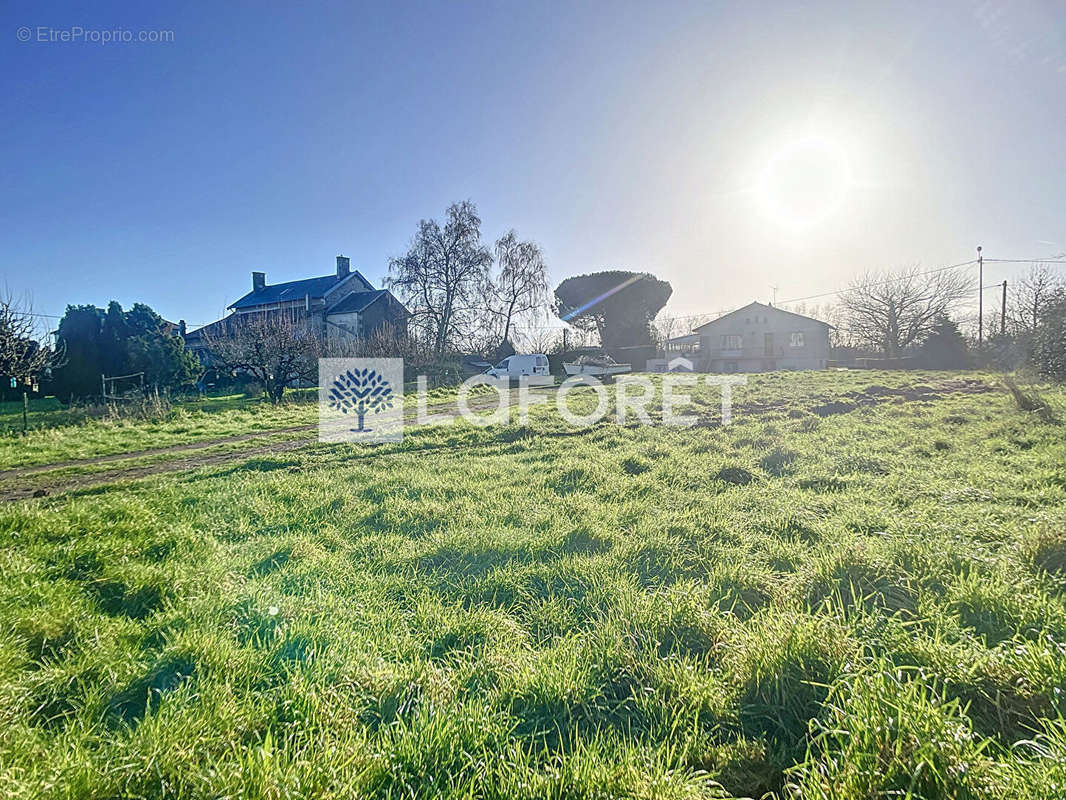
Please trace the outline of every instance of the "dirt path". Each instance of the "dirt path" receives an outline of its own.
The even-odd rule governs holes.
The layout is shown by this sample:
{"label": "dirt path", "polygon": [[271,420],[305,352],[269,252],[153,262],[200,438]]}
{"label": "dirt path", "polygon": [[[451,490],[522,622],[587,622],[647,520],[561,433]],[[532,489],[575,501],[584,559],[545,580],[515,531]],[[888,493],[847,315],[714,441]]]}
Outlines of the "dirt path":
{"label": "dirt path", "polygon": [[[120,480],[133,480],[144,477],[222,465],[291,451],[307,447],[318,442],[316,424],[265,430],[165,447],[50,463],[0,471],[0,503],[56,494],[108,484]],[[46,473],[66,469],[147,458],[155,456],[190,454],[194,455],[164,460],[148,464],[119,466],[113,469],[65,476],[51,476]],[[314,435],[237,450],[205,454],[197,451],[279,435],[305,432]],[[493,396],[489,398],[471,398],[467,405],[471,411],[484,411],[496,408],[499,401]],[[433,414],[459,414],[456,401],[427,406],[427,412]],[[417,420],[418,409],[404,409],[404,425],[411,425]],[[517,391],[511,390],[507,404],[512,406],[517,399]]]}
{"label": "dirt path", "polygon": [[184,444],[104,455],[93,457],[0,470],[0,481],[68,468],[121,461],[191,451],[283,434],[315,430],[317,426],[313,424],[270,429],[223,437],[201,440]]}

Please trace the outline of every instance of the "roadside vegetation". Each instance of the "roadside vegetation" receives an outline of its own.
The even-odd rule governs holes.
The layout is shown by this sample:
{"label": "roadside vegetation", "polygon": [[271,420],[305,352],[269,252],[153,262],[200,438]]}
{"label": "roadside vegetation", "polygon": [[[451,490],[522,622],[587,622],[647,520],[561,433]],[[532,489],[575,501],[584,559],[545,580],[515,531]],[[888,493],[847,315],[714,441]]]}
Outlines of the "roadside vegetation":
{"label": "roadside vegetation", "polygon": [[[718,425],[718,390],[695,390],[697,428],[682,430],[602,424],[575,433],[542,407],[526,425],[411,429],[400,444],[358,449],[333,445],[0,507],[0,694],[0,782],[9,796],[150,797],[718,797],[763,795],[836,798],[1055,797],[1066,792],[1066,599],[1066,439],[1059,421],[1024,409],[988,375],[827,373],[757,376],[735,395],[734,425]],[[1042,401],[1061,410],[1065,392],[1046,387]]]}

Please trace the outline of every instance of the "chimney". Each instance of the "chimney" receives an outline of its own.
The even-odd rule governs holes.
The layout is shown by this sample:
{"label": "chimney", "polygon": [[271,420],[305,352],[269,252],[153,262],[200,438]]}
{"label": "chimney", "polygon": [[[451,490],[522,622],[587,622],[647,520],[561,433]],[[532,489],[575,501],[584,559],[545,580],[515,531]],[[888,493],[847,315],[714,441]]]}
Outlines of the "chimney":
{"label": "chimney", "polygon": [[350,259],[347,257],[339,254],[336,258],[336,273],[338,279],[345,279],[350,273]]}
{"label": "chimney", "polygon": [[252,280],[253,292],[261,292],[265,287],[265,272],[252,272]]}
{"label": "chimney", "polygon": [[180,319],[178,325],[178,329],[180,334],[183,338],[186,336],[187,330],[186,322],[184,319]]}

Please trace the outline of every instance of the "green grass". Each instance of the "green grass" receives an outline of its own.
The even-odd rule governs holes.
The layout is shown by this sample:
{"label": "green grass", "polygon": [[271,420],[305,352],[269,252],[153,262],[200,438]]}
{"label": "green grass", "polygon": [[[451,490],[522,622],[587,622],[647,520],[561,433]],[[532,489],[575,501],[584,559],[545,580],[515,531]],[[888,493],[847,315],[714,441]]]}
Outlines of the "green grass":
{"label": "green grass", "polygon": [[[298,426],[313,426],[318,423],[317,390],[288,390],[284,403],[276,405],[262,399],[233,395],[175,402],[168,413],[152,419],[87,417],[82,411],[61,406],[53,397],[31,401],[28,433],[22,434],[22,403],[0,403],[0,470],[175,446],[228,437]],[[455,389],[437,388],[426,393],[428,406],[454,401]],[[416,394],[405,394],[405,407],[414,408]],[[471,389],[471,397],[491,391],[484,386]]]}
{"label": "green grass", "polygon": [[4,408],[0,414],[0,469],[47,463],[178,445],[202,440],[316,423],[317,405],[300,397],[277,406],[256,399],[234,396],[175,403],[170,413],[158,419],[142,420],[133,418],[111,419],[86,417],[80,412],[59,406],[52,398],[35,401],[39,406],[30,416],[30,429],[26,435],[21,434],[21,404],[5,403],[5,407],[19,406],[16,414],[11,408]]}
{"label": "green grass", "polygon": [[[333,445],[0,508],[0,788],[12,797],[662,797],[947,798],[1066,797],[1066,428],[1021,410],[1004,390],[960,390],[959,380],[996,381],[982,375],[823,373],[760,376],[736,393],[735,425],[717,426],[718,392],[694,391],[701,426],[685,430],[600,425],[575,433],[542,408],[526,426],[410,429],[401,444],[364,448]],[[1066,392],[1048,388],[1043,396],[1061,409]]]}

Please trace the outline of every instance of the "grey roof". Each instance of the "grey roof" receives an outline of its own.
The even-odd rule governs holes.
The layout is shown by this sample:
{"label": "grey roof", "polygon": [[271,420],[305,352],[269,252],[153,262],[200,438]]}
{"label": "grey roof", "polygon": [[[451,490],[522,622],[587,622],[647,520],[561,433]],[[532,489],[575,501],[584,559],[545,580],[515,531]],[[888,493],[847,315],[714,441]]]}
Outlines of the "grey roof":
{"label": "grey roof", "polygon": [[186,333],[185,338],[185,342],[198,342],[203,339],[204,335],[223,335],[228,332],[228,323],[229,317],[227,317],[199,327]]}
{"label": "grey roof", "polygon": [[346,296],[327,310],[326,314],[357,312],[361,312],[370,305],[381,297],[387,294],[387,290],[382,289],[372,291],[354,292]]}
{"label": "grey roof", "polygon": [[833,326],[821,320],[792,312],[787,311],[783,309],[757,302],[753,302],[741,308],[723,315],[712,321],[698,327],[693,330],[697,331],[701,331],[709,327],[741,313],[754,311],[765,312],[775,312],[822,325],[828,328],[833,328]]}
{"label": "grey roof", "polygon": [[366,280],[356,269],[341,279],[336,274],[287,282],[265,286],[261,291],[247,293],[228,307],[232,309],[239,309],[303,299],[307,295],[315,299],[323,297],[340,282],[352,276],[358,276],[362,281]]}
{"label": "grey roof", "polygon": [[699,342],[699,335],[696,333],[692,333],[671,338],[667,340],[667,345],[673,345],[694,344]]}

